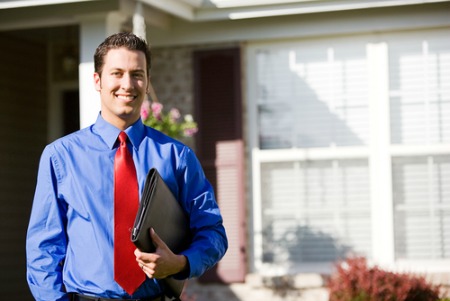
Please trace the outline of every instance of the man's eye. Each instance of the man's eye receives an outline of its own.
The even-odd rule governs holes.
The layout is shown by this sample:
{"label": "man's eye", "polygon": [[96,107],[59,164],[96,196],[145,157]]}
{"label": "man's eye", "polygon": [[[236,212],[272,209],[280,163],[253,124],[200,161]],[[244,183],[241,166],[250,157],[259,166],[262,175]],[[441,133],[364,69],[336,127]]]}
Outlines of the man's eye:
{"label": "man's eye", "polygon": [[121,75],[121,73],[119,72],[113,72],[110,74],[117,77]]}

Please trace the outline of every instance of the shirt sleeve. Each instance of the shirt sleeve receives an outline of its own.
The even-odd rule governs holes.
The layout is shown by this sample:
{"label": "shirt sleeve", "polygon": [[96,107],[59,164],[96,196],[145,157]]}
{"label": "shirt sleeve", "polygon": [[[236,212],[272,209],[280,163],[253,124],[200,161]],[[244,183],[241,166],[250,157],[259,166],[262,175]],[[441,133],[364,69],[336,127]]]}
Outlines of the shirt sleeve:
{"label": "shirt sleeve", "polygon": [[36,189],[28,229],[26,243],[27,265],[27,279],[31,292],[37,301],[49,300],[68,301],[68,297],[64,290],[62,275],[63,262],[65,257],[66,251],[67,239],[65,231],[66,221],[66,206],[58,198],[58,182],[57,163],[50,154],[50,148],[46,147],[41,157],[39,168]]}
{"label": "shirt sleeve", "polygon": [[183,166],[182,177],[179,181],[181,198],[189,215],[192,236],[193,240],[189,248],[181,253],[187,257],[189,264],[189,278],[201,276],[204,272],[214,266],[224,255],[228,247],[227,239],[222,217],[217,203],[213,189],[210,183],[206,178],[200,163],[193,152],[188,147],[185,156],[185,166]]}

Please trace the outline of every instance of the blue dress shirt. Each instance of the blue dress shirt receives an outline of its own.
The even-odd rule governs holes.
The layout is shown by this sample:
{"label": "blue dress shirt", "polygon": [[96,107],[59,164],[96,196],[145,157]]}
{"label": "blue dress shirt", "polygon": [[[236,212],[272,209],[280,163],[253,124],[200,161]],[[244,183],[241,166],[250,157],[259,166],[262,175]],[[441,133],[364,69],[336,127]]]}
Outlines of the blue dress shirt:
{"label": "blue dress shirt", "polygon": [[[131,297],[114,281],[113,270],[113,228],[114,223],[113,174],[114,158],[118,144],[116,141],[120,130],[108,123],[99,115],[95,124],[60,139],[50,144],[44,149],[40,162],[37,183],[28,230],[26,246],[27,258],[27,279],[31,291],[36,300],[68,300],[67,291],[107,298],[137,298],[150,297],[160,294],[161,290],[156,280],[148,278]],[[189,267],[189,274],[183,277],[198,277],[221,259],[227,248],[227,239],[212,187],[206,178],[200,164],[192,150],[183,144],[145,125],[139,120],[126,130],[129,140],[128,145],[133,154],[140,191],[142,191],[147,173],[153,166],[157,169],[190,218],[190,223],[193,239],[191,246],[181,254],[187,256]]]}

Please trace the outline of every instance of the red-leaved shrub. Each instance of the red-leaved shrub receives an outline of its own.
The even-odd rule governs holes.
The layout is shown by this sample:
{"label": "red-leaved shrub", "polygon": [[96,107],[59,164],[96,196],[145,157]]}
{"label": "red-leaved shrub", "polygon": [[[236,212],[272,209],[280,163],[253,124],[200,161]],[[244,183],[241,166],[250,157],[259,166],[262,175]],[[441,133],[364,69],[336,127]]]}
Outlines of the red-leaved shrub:
{"label": "red-leaved shrub", "polygon": [[422,277],[412,275],[403,273],[395,273],[382,270],[376,266],[369,268],[365,258],[359,257],[348,259],[336,266],[337,271],[331,277],[328,283],[329,292],[330,294],[329,301],[430,301],[439,300],[439,286],[430,284]]}

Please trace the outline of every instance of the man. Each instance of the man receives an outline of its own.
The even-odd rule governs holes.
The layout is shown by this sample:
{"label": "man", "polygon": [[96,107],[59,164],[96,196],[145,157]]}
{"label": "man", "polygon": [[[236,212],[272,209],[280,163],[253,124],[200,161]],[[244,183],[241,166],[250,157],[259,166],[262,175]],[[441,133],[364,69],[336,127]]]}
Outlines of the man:
{"label": "man", "polygon": [[[97,49],[94,56],[95,67],[94,84],[101,97],[101,111],[95,123],[89,127],[62,138],[48,145],[44,150],[40,161],[37,184],[27,236],[27,278],[31,292],[36,300],[103,300],[97,298],[125,300],[153,300],[162,294],[162,288],[157,280],[172,275],[179,279],[199,276],[221,259],[227,248],[227,240],[220,213],[210,184],[205,177],[199,162],[191,149],[179,142],[151,128],[144,126],[140,118],[140,110],[149,86],[149,74],[151,63],[150,52],[145,41],[129,33],[119,33],[108,37]],[[156,247],[155,253],[144,253],[133,246],[122,255],[114,255],[117,244],[115,235],[119,233],[114,223],[123,217],[122,210],[115,209],[115,197],[119,189],[115,187],[115,166],[119,149],[130,154],[134,162],[133,173],[141,194],[147,172],[153,167],[157,169],[189,217],[192,239],[190,247],[179,254],[174,254],[158,236],[155,232],[151,230],[151,237]],[[136,285],[126,285],[117,279],[116,260],[132,256],[132,263],[126,265],[126,280],[136,277],[141,278]],[[131,184],[124,195],[131,194]],[[128,236],[124,245],[132,244]],[[126,230],[133,226],[128,222]]]}

